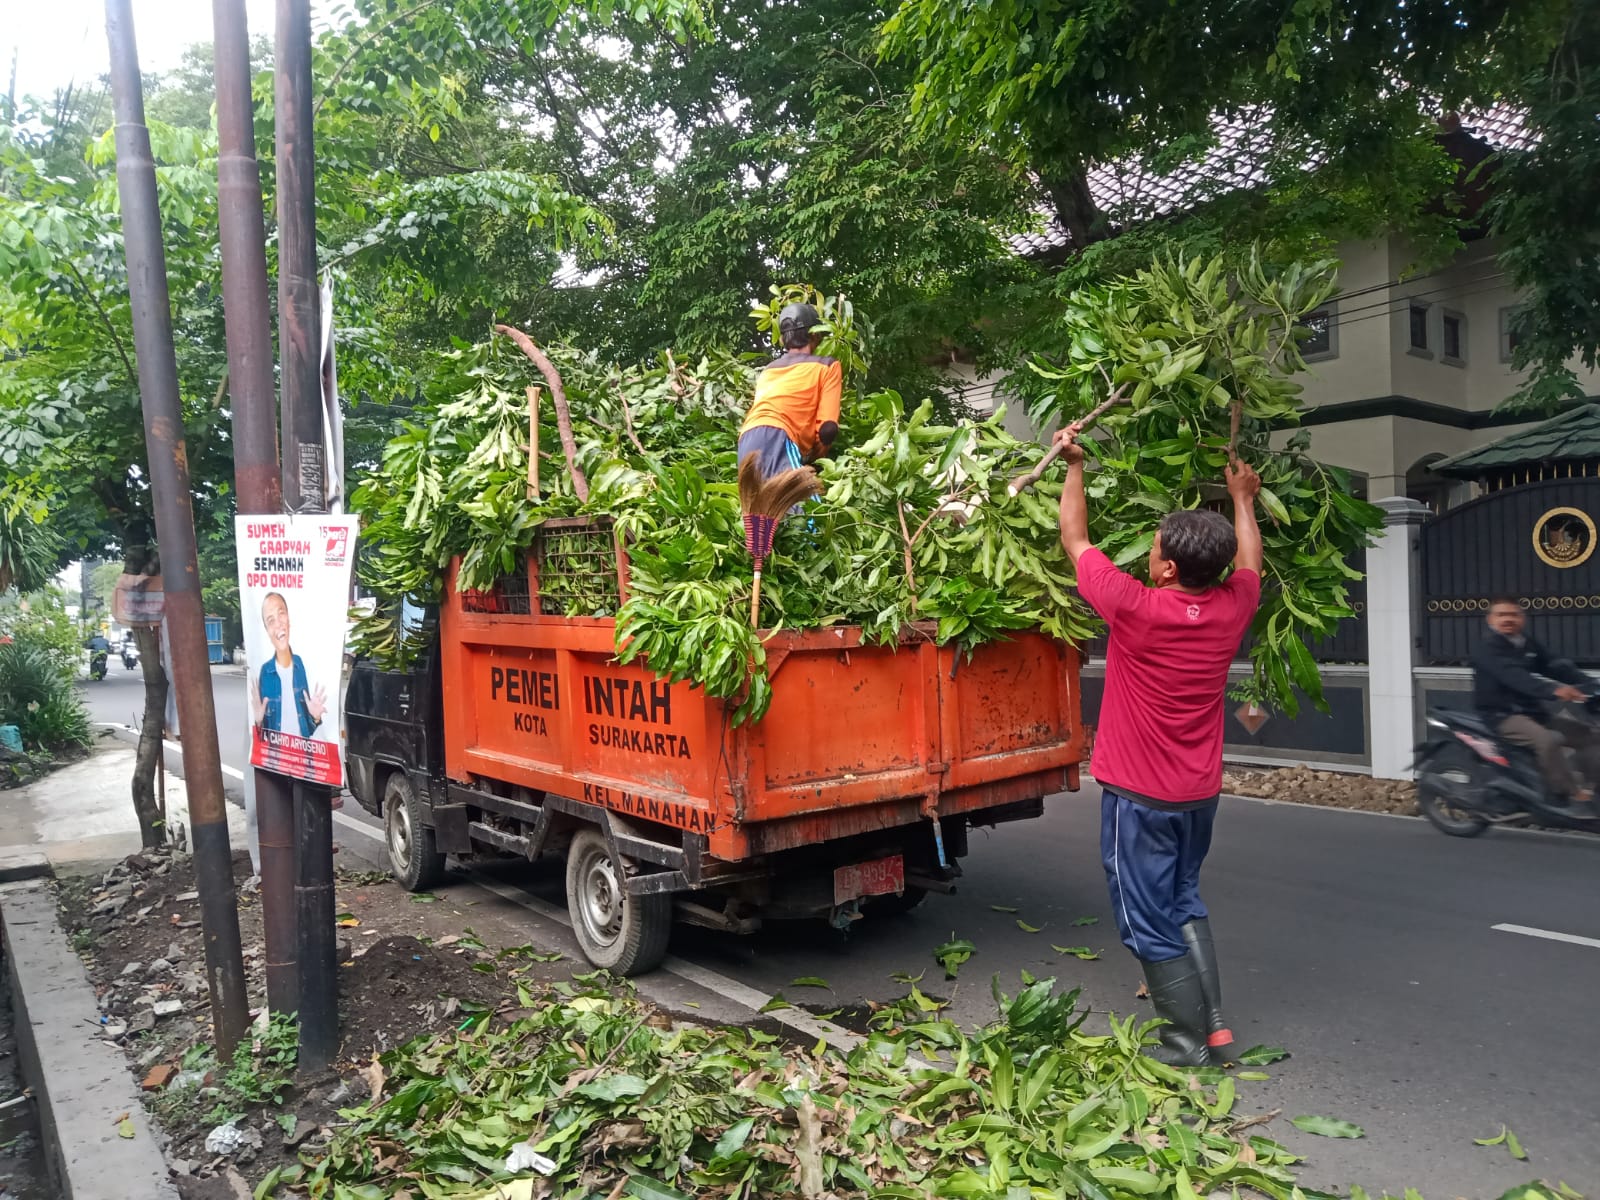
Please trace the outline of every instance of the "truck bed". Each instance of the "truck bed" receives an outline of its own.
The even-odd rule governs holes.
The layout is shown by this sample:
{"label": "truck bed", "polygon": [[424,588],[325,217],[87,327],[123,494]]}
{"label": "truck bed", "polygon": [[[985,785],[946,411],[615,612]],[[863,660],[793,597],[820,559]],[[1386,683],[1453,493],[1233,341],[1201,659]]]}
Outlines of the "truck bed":
{"label": "truck bed", "polygon": [[[1035,632],[980,646],[970,658],[934,644],[930,628],[907,628],[896,646],[864,646],[856,626],[774,634],[766,643],[773,704],[761,722],[734,727],[729,706],[689,684],[659,680],[645,666],[614,661],[614,622],[607,618],[574,618],[540,612],[537,553],[522,576],[515,574],[489,594],[449,589],[440,612],[440,647],[446,775],[459,786],[508,786],[575,800],[695,839],[703,854],[728,862],[940,817],[980,814],[1076,787],[1083,752],[1077,650]],[[615,546],[619,594],[626,594],[626,558]]]}

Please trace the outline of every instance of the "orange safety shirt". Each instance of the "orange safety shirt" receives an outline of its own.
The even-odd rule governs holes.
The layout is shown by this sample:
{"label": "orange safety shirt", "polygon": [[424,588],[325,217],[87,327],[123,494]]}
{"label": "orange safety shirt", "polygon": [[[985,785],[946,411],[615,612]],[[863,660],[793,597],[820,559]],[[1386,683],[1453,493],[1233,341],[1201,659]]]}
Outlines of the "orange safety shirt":
{"label": "orange safety shirt", "polygon": [[790,350],[761,371],[757,380],[754,398],[740,432],[763,426],[781,428],[802,452],[809,453],[816,443],[821,424],[839,421],[843,372],[837,359]]}

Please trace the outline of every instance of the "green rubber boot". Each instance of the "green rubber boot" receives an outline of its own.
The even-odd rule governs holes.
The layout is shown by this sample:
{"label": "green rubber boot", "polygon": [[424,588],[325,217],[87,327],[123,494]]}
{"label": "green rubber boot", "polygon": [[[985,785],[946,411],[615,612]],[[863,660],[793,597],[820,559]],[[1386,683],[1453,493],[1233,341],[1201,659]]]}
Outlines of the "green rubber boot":
{"label": "green rubber boot", "polygon": [[1141,961],[1149,993],[1156,1015],[1168,1022],[1160,1031],[1161,1046],[1145,1051],[1150,1057],[1173,1067],[1207,1066],[1211,1062],[1207,1044],[1207,1008],[1200,974],[1190,954],[1164,962]]}
{"label": "green rubber boot", "polygon": [[1190,954],[1199,972],[1207,1013],[1207,1043],[1214,1059],[1222,1062],[1231,1054],[1234,1044],[1233,1035],[1226,1025],[1222,1012],[1222,991],[1214,944],[1208,919],[1202,918],[1186,923],[1182,929]]}

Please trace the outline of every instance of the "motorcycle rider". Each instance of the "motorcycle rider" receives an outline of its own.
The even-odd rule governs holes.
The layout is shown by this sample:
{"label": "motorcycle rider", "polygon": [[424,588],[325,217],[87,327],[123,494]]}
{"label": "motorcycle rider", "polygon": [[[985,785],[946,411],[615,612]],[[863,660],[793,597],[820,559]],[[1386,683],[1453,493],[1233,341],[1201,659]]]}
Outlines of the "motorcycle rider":
{"label": "motorcycle rider", "polygon": [[107,660],[110,649],[110,643],[103,635],[97,632],[84,641],[83,645],[89,652],[89,673],[91,679],[97,680],[105,678]]}
{"label": "motorcycle rider", "polygon": [[[1564,710],[1550,711],[1551,702],[1582,702],[1593,680],[1570,661],[1552,657],[1547,648],[1525,632],[1526,618],[1520,598],[1503,594],[1490,599],[1487,621],[1488,631],[1473,656],[1474,705],[1485,720],[1505,741],[1533,750],[1551,796],[1575,803],[1593,802],[1593,781],[1600,779],[1600,729]],[[1584,779],[1577,778],[1565,752],[1569,746],[1575,751]]]}

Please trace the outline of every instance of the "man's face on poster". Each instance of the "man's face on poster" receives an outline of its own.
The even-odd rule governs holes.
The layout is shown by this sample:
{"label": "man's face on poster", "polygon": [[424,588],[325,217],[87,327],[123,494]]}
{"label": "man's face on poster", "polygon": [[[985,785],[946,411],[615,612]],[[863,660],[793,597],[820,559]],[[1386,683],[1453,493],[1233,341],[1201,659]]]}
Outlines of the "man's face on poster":
{"label": "man's face on poster", "polygon": [[286,601],[278,594],[271,594],[265,600],[263,606],[263,622],[271,644],[275,653],[289,651],[290,621]]}

